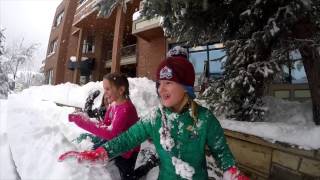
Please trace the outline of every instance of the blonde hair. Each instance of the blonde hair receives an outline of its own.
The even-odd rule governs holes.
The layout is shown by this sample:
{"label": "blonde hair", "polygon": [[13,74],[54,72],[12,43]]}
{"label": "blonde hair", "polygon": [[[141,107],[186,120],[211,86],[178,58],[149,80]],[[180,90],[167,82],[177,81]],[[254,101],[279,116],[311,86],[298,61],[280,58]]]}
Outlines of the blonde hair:
{"label": "blonde hair", "polygon": [[198,110],[197,112],[198,108],[198,105],[195,101],[190,98],[189,99],[189,100],[191,108],[191,116],[193,120],[193,125],[197,125],[196,124],[198,120]]}

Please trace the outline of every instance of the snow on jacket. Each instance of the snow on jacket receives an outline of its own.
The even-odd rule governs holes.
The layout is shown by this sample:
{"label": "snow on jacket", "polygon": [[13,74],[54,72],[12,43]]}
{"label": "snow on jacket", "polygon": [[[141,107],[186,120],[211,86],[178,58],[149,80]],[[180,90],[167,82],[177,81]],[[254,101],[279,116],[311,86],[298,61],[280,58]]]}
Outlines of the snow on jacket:
{"label": "snow on jacket", "polygon": [[160,159],[160,170],[158,179],[162,180],[181,179],[183,178],[175,173],[177,169],[173,165],[178,157],[192,167],[194,171],[192,175],[192,179],[200,180],[204,180],[208,179],[205,155],[205,147],[207,144],[219,167],[224,171],[235,164],[234,158],[226,142],[224,135],[223,130],[215,116],[206,108],[198,106],[197,112],[198,114],[196,125],[190,114],[190,109],[180,113],[171,112],[168,108],[164,108],[163,112],[167,118],[171,136],[174,141],[174,145],[170,151],[166,151],[161,144],[160,141],[161,140],[159,131],[162,126],[161,120],[162,121],[160,108],[155,109],[149,116],[143,118],[126,132],[120,136],[108,142],[103,145],[111,158],[118,155],[120,153],[138,145],[147,139],[151,138],[155,146]]}
{"label": "snow on jacket", "polygon": [[[104,119],[105,120],[100,122],[94,121],[90,121],[83,119],[76,119],[74,122],[80,127],[103,139],[110,140],[116,137],[123,132],[127,130],[134,124],[138,121],[138,116],[136,110],[134,106],[130,100],[127,100],[127,101],[121,104],[117,105],[111,104],[108,109],[105,115]],[[127,159],[130,158],[133,152],[138,152],[140,148],[138,143],[137,145],[127,150],[133,149],[132,150],[122,154],[122,158],[123,157]]]}

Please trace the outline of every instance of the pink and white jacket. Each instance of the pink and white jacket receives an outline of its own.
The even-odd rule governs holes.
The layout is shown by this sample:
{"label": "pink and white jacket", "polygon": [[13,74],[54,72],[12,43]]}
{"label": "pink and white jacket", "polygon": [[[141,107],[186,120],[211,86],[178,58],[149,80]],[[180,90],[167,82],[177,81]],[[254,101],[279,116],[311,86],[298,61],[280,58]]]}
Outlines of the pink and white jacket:
{"label": "pink and white jacket", "polygon": [[[134,124],[139,120],[138,116],[135,108],[131,101],[129,99],[123,103],[119,105],[111,104],[106,112],[103,122],[91,121],[85,118],[81,118],[73,119],[73,122],[78,126],[85,130],[86,130],[99,137],[107,140],[111,140],[127,130]],[[122,154],[122,158],[123,157],[127,159],[130,158],[133,152],[137,152],[141,149],[139,146],[131,150]]]}

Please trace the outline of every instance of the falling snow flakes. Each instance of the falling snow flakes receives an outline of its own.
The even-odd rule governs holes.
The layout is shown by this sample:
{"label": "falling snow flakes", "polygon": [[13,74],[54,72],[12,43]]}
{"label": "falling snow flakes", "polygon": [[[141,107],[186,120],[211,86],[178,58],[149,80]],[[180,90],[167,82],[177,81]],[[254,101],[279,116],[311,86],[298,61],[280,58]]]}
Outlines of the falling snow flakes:
{"label": "falling snow flakes", "polygon": [[195,172],[194,168],[191,166],[186,162],[182,161],[182,160],[175,157],[172,157],[172,164],[174,165],[176,172],[176,174],[183,178],[190,180],[192,180],[192,177]]}

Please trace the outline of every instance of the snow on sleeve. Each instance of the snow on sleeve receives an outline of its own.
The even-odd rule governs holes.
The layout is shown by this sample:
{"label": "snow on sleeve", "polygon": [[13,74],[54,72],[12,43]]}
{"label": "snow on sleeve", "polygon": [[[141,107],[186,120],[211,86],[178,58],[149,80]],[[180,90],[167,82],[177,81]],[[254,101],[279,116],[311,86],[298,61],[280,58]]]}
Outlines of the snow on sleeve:
{"label": "snow on sleeve", "polygon": [[193,167],[191,166],[186,162],[182,161],[182,160],[175,157],[172,157],[172,164],[173,164],[175,168],[176,174],[183,178],[190,180],[192,180],[192,176],[194,175],[195,171]]}

